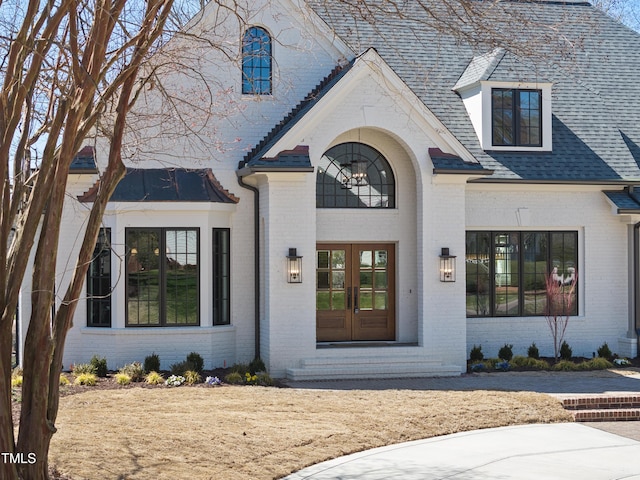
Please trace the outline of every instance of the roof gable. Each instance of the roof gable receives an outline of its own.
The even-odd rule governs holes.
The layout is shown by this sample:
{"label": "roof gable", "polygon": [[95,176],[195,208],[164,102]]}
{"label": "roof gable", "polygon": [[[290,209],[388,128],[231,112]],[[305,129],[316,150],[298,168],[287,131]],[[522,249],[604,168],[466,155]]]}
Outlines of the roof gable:
{"label": "roof gable", "polygon": [[[530,58],[518,58],[508,51],[472,45],[448,33],[446,28],[438,29],[417,3],[408,5],[403,15],[388,15],[383,24],[355,18],[338,2],[331,2],[331,11],[325,10],[326,2],[310,0],[311,4],[344,41],[355,49],[375,48],[380,56],[426,107],[483,167],[495,171],[491,177],[478,181],[540,181],[592,183],[627,182],[640,179],[640,171],[636,146],[640,144],[640,83],[636,78],[640,67],[640,36],[583,1],[503,1],[498,10],[536,19],[520,32],[530,38],[544,39]],[[553,84],[552,151],[538,155],[516,152],[495,152],[482,149],[462,100],[453,88],[463,88],[480,81],[523,81],[543,81]],[[494,6],[494,2],[486,2],[487,9]],[[514,40],[527,42],[525,36]]]}

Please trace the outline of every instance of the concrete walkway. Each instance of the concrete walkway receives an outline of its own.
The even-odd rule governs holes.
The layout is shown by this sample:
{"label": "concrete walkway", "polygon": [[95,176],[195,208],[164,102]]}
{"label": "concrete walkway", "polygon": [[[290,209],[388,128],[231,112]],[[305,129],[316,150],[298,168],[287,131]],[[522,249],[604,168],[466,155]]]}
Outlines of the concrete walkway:
{"label": "concrete walkway", "polygon": [[[640,422],[580,423],[515,426],[467,432],[378,448],[335,459],[309,467],[287,477],[288,480],[312,479],[317,480],[340,479],[378,480],[387,479],[419,480],[440,479],[474,480],[493,479],[572,479],[587,480],[640,479]],[[365,389],[461,390],[535,391],[560,396],[573,393],[599,393],[640,392],[640,371],[622,370],[587,372],[514,372],[464,375],[460,377],[380,380],[289,382],[290,387],[320,389]]]}

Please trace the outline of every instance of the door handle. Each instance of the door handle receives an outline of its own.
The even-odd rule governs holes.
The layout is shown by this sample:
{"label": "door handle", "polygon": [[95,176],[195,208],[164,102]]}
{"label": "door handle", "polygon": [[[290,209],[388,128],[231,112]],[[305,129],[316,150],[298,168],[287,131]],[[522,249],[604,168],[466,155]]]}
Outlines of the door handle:
{"label": "door handle", "polygon": [[347,290],[347,309],[351,309],[351,297],[352,293],[351,291],[351,287],[348,287]]}
{"label": "door handle", "polygon": [[358,291],[358,287],[354,287],[354,313],[359,313]]}

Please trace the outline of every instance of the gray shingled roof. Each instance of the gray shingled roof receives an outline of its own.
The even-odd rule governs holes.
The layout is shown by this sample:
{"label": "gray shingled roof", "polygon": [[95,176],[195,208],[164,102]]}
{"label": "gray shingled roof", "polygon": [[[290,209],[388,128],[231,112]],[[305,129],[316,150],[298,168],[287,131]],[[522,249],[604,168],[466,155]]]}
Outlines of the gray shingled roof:
{"label": "gray shingled roof", "polygon": [[[373,47],[425,104],[478,160],[485,169],[494,170],[494,175],[478,181],[510,181],[611,183],[640,181],[640,80],[640,35],[582,1],[505,1],[498,4],[507,11],[534,20],[525,26],[517,25],[522,35],[543,40],[535,46],[536,58],[517,57],[507,48],[503,55],[492,45],[468,45],[466,41],[430,27],[433,22],[415,2],[403,2],[402,14],[385,16],[383,25],[359,19],[342,10],[344,3],[309,0],[311,6],[357,54]],[[472,77],[509,81],[552,81],[553,149],[550,153],[518,153],[483,151],[461,99],[453,90],[457,83],[470,81]],[[566,41],[550,41],[550,26],[559,26]],[[324,10],[329,3],[332,10]],[[493,8],[495,2],[486,2]],[[522,41],[517,48],[523,49]]]}
{"label": "gray shingled roof", "polygon": [[626,214],[634,213],[636,214],[640,213],[640,200],[632,191],[631,193],[627,187],[623,191],[607,191],[603,192],[608,198],[617,208],[617,213],[621,214],[628,213]]}

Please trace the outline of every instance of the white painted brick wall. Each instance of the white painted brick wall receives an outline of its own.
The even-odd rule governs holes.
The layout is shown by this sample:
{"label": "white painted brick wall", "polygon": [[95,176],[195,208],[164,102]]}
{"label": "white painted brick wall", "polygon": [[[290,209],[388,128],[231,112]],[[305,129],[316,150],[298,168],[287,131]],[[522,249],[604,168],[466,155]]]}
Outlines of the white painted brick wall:
{"label": "white painted brick wall", "polygon": [[[627,226],[611,213],[611,209],[599,187],[541,186],[529,187],[474,185],[467,187],[467,229],[508,230],[576,230],[579,236],[579,316],[570,318],[565,337],[574,355],[590,357],[605,341],[615,353],[619,350],[618,338],[626,337],[629,328],[628,281],[629,254],[628,249]],[[470,318],[467,322],[467,353],[474,344],[481,345],[486,356],[497,356],[498,349],[506,343],[513,344],[515,354],[526,355],[528,346],[535,342],[543,356],[553,356],[553,346],[551,333],[544,317],[520,318]],[[518,208],[528,208],[530,220],[527,225],[519,226],[516,214]]]}

